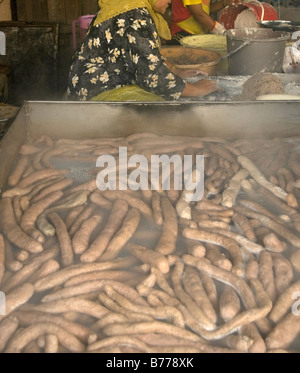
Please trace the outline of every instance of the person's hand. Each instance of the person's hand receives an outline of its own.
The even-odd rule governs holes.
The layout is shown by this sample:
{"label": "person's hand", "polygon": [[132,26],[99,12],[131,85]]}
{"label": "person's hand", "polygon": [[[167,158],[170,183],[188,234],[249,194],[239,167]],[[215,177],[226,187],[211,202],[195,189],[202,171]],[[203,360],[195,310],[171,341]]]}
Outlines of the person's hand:
{"label": "person's hand", "polygon": [[202,97],[210,94],[214,92],[219,91],[221,90],[215,81],[207,79],[202,79],[197,82],[192,84],[193,83],[186,83],[186,86],[182,92],[182,96],[185,97]]}
{"label": "person's hand", "polygon": [[226,31],[225,27],[220,23],[216,21],[215,24],[215,25],[212,31],[210,32],[213,34],[223,35]]}
{"label": "person's hand", "polygon": [[198,92],[197,96],[202,97],[200,96],[205,96],[214,92],[219,91],[220,91],[220,89],[215,81],[206,79],[203,79],[193,84],[196,88],[197,88]]}

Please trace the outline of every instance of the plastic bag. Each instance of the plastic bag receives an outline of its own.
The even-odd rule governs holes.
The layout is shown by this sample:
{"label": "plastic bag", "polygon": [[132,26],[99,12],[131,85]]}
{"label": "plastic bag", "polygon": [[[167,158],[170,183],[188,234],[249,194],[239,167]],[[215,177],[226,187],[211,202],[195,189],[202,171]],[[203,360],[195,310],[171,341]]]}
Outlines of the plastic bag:
{"label": "plastic bag", "polygon": [[300,50],[292,46],[291,48],[290,46],[285,48],[285,50],[283,62],[283,71],[286,73],[291,73],[295,74],[296,73],[300,73]]}

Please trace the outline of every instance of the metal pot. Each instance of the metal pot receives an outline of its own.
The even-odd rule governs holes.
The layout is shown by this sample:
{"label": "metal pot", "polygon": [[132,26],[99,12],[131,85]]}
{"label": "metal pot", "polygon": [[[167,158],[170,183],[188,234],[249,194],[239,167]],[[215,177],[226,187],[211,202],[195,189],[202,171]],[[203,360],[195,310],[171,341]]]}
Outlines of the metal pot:
{"label": "metal pot", "polygon": [[234,29],[226,31],[227,43],[227,52],[229,53],[228,62],[228,71],[229,75],[252,75],[258,73],[263,73],[267,72],[276,73],[281,73],[283,64],[284,52],[286,45],[286,41],[290,38],[290,34],[286,32],[274,31],[267,29],[248,28],[244,29]]}

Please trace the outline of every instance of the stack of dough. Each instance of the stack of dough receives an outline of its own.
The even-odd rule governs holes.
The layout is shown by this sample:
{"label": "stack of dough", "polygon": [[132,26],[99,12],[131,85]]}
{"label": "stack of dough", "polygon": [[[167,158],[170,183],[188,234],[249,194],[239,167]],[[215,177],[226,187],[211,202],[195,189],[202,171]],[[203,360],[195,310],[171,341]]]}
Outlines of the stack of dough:
{"label": "stack of dough", "polygon": [[270,94],[283,94],[284,90],[282,84],[281,79],[275,75],[270,73],[259,73],[255,74],[246,81],[243,86],[242,94],[239,99],[246,100],[255,100],[259,96]]}

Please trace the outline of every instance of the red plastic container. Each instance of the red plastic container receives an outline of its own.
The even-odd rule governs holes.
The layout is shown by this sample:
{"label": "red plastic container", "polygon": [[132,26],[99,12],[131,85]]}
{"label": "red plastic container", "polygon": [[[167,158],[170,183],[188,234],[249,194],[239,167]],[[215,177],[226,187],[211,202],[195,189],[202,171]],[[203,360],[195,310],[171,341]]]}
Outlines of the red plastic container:
{"label": "red plastic container", "polygon": [[235,6],[229,6],[225,8],[221,13],[220,18],[220,23],[222,23],[227,30],[234,28],[234,24],[235,20],[239,13],[248,8],[252,10],[256,16],[258,21],[267,20],[267,21],[278,20],[278,16],[277,12],[274,7],[267,3],[263,2],[258,3],[257,1],[249,3],[244,2]]}
{"label": "red plastic container", "polygon": [[72,22],[72,26],[73,44],[73,48],[75,51],[77,47],[76,30],[76,24],[79,24],[80,40],[81,42],[85,36],[88,29],[95,15],[85,15],[80,17],[76,20],[73,20]]}

